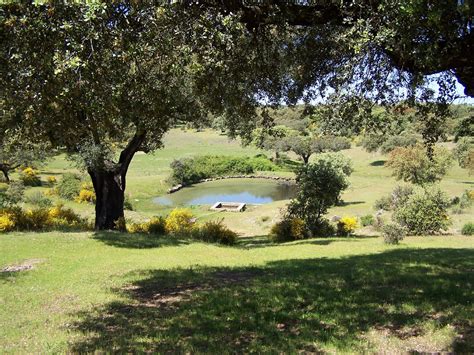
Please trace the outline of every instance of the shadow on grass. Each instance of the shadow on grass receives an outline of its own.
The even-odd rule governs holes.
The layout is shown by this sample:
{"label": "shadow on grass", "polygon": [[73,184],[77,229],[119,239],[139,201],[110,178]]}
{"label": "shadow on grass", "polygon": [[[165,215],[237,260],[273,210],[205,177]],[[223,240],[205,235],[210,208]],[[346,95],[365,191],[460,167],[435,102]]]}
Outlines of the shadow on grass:
{"label": "shadow on grass", "polygon": [[366,202],[364,201],[339,201],[337,204],[337,206],[342,207],[352,205],[363,204]]}
{"label": "shadow on grass", "polygon": [[93,238],[107,245],[122,248],[146,249],[180,245],[186,243],[184,241],[169,237],[148,235],[144,234],[134,234],[111,232],[103,231],[105,232],[95,232]]}
{"label": "shadow on grass", "polygon": [[[259,268],[209,268],[166,270],[149,270],[142,273],[140,280],[118,291],[126,300],[110,303],[87,312],[76,314],[79,318],[73,328],[84,336],[69,348],[74,352],[93,352],[101,349],[122,352],[182,352],[201,353],[281,352],[356,351],[370,350],[409,352],[416,345],[418,351],[452,350],[458,352],[470,352],[474,350],[473,329],[474,316],[472,302],[473,289],[474,251],[466,249],[405,249],[393,250],[378,254],[354,256],[338,259],[311,259],[276,261]],[[376,331],[382,342],[389,336],[404,342],[402,348],[388,349],[373,340],[367,340],[363,335],[370,331]],[[436,340],[431,332],[452,329],[457,336],[452,335],[442,349],[436,348]]]}
{"label": "shadow on grass", "polygon": [[377,160],[370,163],[371,166],[376,166],[376,167],[380,166],[384,166],[386,162],[386,160]]}
{"label": "shadow on grass", "polygon": [[295,171],[303,165],[304,164],[300,161],[297,161],[289,159],[279,158],[277,164],[280,167],[286,170],[291,171]]}
{"label": "shadow on grass", "polygon": [[359,241],[370,238],[378,238],[378,236],[355,236],[339,238],[334,237],[328,238],[319,238],[305,239],[303,240],[278,243],[271,241],[268,236],[260,236],[244,237],[240,238],[235,246],[236,248],[245,249],[266,248],[270,247],[291,246],[306,244],[317,245],[327,245],[338,242]]}

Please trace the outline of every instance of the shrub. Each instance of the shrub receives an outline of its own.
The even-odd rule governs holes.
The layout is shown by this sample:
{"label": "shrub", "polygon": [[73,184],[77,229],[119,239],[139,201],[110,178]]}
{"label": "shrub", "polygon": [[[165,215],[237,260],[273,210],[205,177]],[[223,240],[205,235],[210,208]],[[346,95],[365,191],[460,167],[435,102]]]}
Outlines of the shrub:
{"label": "shrub", "polygon": [[92,183],[88,182],[81,185],[81,189],[78,194],[75,198],[75,201],[79,203],[95,203],[96,201],[96,196]]}
{"label": "shrub", "polygon": [[56,191],[60,197],[65,199],[72,200],[78,195],[81,189],[81,180],[79,176],[75,174],[67,173],[63,174],[62,178],[59,182],[56,187]]}
{"label": "shrub", "polygon": [[183,158],[178,160],[174,160],[171,164],[172,173],[170,178],[172,183],[191,184],[207,178],[230,175],[251,174],[257,171],[275,171],[279,168],[265,156],[249,157],[238,157],[216,156],[204,155],[206,156],[198,156],[191,158]]}
{"label": "shrub", "polygon": [[53,185],[57,183],[57,180],[55,176],[48,176],[47,181],[50,185]]}
{"label": "shrub", "polygon": [[322,218],[316,223],[310,225],[309,229],[312,237],[331,237],[336,235],[336,227],[326,219]]}
{"label": "shrub", "polygon": [[297,171],[296,180],[297,189],[296,198],[291,201],[288,210],[290,216],[301,218],[306,224],[311,231],[320,224],[323,216],[327,211],[329,207],[333,206],[339,201],[341,192],[349,186],[348,176],[352,170],[350,160],[339,154],[333,153],[328,153],[317,158],[314,163],[304,165]]}
{"label": "shrub", "polygon": [[217,243],[227,245],[231,245],[235,244],[237,239],[238,235],[223,224],[223,220],[218,221],[208,221],[196,228],[192,235],[197,239],[206,242]]}
{"label": "shrub", "polygon": [[41,230],[50,225],[49,210],[44,208],[32,208],[34,209],[24,211],[24,221],[20,227],[21,229],[32,230]]}
{"label": "shrub", "polygon": [[386,244],[397,244],[402,240],[403,240],[406,235],[406,229],[400,225],[396,223],[392,223],[388,224],[385,224],[382,228],[382,235]]}
{"label": "shrub", "polygon": [[42,192],[38,191],[37,191],[32,194],[26,198],[26,202],[41,208],[51,207],[53,203],[51,199],[47,198]]}
{"label": "shrub", "polygon": [[0,232],[7,232],[12,231],[15,227],[15,221],[12,216],[11,214],[5,213],[0,213]]}
{"label": "shrub", "polygon": [[395,187],[391,194],[391,201],[392,209],[396,209],[399,206],[403,205],[413,193],[414,191],[413,186],[407,185],[400,185]]}
{"label": "shrub", "polygon": [[63,204],[58,204],[49,210],[49,217],[53,225],[63,225],[65,224],[73,226],[79,225],[84,223],[85,221],[70,208],[65,208]]}
{"label": "shrub", "polygon": [[434,187],[428,188],[418,188],[407,200],[403,205],[397,207],[393,216],[394,220],[407,228],[408,232],[416,235],[429,234],[435,234],[447,229],[451,222],[448,216],[447,210],[450,204],[450,202],[446,195],[438,188]]}
{"label": "shrub", "polygon": [[129,233],[142,233],[147,234],[162,235],[166,234],[166,218],[159,216],[161,217],[152,217],[148,222],[138,223],[132,223],[126,227]]}
{"label": "shrub", "polygon": [[466,235],[470,236],[474,235],[474,222],[469,222],[463,225],[461,232],[462,235]]}
{"label": "shrub", "polygon": [[392,208],[392,200],[390,196],[383,196],[375,201],[374,205],[374,209],[377,210],[381,210],[390,211]]}
{"label": "shrub", "polygon": [[340,236],[348,236],[352,234],[358,226],[357,219],[356,217],[349,217],[345,216],[347,217],[342,217],[337,223],[337,234]]}
{"label": "shrub", "polygon": [[195,219],[192,213],[189,209],[182,208],[176,208],[170,213],[166,219],[165,226],[166,232],[175,235],[187,235],[191,232],[194,227]]}
{"label": "shrub", "polygon": [[279,242],[283,242],[304,239],[308,237],[306,226],[303,220],[299,218],[293,217],[286,217],[281,221],[272,226],[269,236],[272,241]]}
{"label": "shrub", "polygon": [[26,167],[28,168],[23,169],[21,173],[20,174],[20,178],[25,186],[39,186],[41,185],[41,181],[37,174],[37,171],[30,167]]}
{"label": "shrub", "polygon": [[24,185],[22,181],[11,181],[7,186],[5,190],[0,191],[0,208],[3,208],[15,205],[23,200],[24,196],[24,189],[25,191]]}
{"label": "shrub", "polygon": [[373,225],[375,223],[375,219],[374,216],[369,214],[370,215],[365,215],[360,217],[361,225],[364,227]]}
{"label": "shrub", "polygon": [[166,234],[166,220],[164,217],[160,216],[158,217],[152,217],[148,223],[147,224],[147,229],[148,233],[158,235],[162,235]]}
{"label": "shrub", "polygon": [[392,192],[389,196],[384,196],[375,201],[374,208],[377,210],[381,210],[390,211],[396,209],[400,205],[404,204],[408,198],[413,192],[413,187],[409,185],[403,186],[396,186]]}

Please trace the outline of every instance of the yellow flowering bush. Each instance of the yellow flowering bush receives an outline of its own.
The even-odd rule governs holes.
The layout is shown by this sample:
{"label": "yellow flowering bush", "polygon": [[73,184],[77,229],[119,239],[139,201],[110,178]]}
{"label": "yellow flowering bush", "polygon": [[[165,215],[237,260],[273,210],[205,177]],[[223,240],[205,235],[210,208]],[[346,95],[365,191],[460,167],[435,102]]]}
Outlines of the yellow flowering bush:
{"label": "yellow flowering bush", "polygon": [[79,194],[75,199],[76,202],[83,203],[95,203],[96,199],[96,196],[94,191],[92,191],[83,189],[81,190],[80,190]]}
{"label": "yellow flowering bush", "polygon": [[140,223],[132,223],[127,225],[127,229],[129,233],[142,233],[147,234],[162,235],[166,234],[166,219],[163,217],[152,217],[149,221]]}
{"label": "yellow flowering bush", "polygon": [[6,209],[0,210],[0,232],[6,232],[14,229],[21,230],[40,230],[58,227],[71,227],[85,229],[90,229],[86,220],[84,220],[71,209],[67,208],[60,204],[50,208],[36,208],[27,210],[23,210],[19,207],[13,207]]}
{"label": "yellow flowering bush", "polygon": [[12,216],[11,214],[5,213],[4,214],[0,214],[0,232],[8,232],[14,229],[15,227],[15,221]]}
{"label": "yellow flowering bush", "polygon": [[20,178],[23,182],[25,186],[39,186],[41,185],[41,181],[39,177],[38,176],[38,171],[30,167],[26,167],[28,168],[23,169],[21,173],[20,174]]}
{"label": "yellow flowering bush", "polygon": [[195,221],[194,217],[192,213],[189,209],[183,208],[176,208],[170,213],[166,219],[165,224],[166,232],[171,234],[178,235],[180,234],[185,235],[192,231],[194,226]]}
{"label": "yellow flowering bush", "polygon": [[352,234],[358,226],[357,219],[358,218],[354,217],[345,216],[340,219],[337,224],[337,231],[338,235],[344,236],[348,236]]}
{"label": "yellow flowering bush", "polygon": [[54,185],[57,181],[56,177],[52,176],[48,176],[47,181],[50,185]]}
{"label": "yellow flowering bush", "polygon": [[94,191],[92,183],[88,182],[90,183],[83,183],[80,190],[78,195],[75,199],[76,202],[83,203],[95,203],[96,201],[96,195]]}

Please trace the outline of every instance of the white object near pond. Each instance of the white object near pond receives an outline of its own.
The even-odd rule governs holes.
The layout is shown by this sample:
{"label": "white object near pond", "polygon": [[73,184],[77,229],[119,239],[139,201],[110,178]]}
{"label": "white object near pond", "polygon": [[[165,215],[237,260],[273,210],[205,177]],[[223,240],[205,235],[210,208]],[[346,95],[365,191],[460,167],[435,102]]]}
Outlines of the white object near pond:
{"label": "white object near pond", "polygon": [[217,202],[209,209],[216,211],[224,211],[237,212],[241,212],[245,210],[246,205],[245,203],[233,202]]}

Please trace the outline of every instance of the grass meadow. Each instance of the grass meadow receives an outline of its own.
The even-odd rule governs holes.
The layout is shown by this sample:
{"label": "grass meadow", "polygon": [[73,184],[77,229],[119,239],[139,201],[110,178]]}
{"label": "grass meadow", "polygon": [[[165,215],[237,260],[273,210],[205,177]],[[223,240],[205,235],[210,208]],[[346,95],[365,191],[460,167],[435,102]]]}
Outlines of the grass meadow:
{"label": "grass meadow", "polygon": [[[397,246],[386,246],[376,232],[368,228],[359,229],[355,238],[321,238],[274,245],[265,237],[272,223],[277,220],[287,200],[251,207],[244,213],[211,213],[204,207],[194,206],[193,211],[200,220],[224,218],[224,223],[241,235],[236,246],[228,247],[177,239],[106,232],[80,232],[9,233],[0,235],[0,269],[10,266],[22,266],[26,271],[5,271],[0,273],[0,353],[109,352],[246,353],[386,352],[391,353],[420,352],[474,352],[474,238],[460,235],[462,224],[473,219],[474,207],[452,217],[453,225],[448,235],[425,237],[408,237]],[[211,131],[200,132],[173,130],[165,137],[165,148],[150,155],[138,154],[130,168],[126,187],[135,209],[127,212],[127,218],[139,220],[168,213],[169,209],[152,203],[152,198],[164,194],[168,187],[169,164],[175,158],[197,154],[254,155],[262,152]],[[355,147],[343,153],[352,158],[355,170],[351,178],[351,186],[343,195],[344,205],[333,208],[329,214],[359,216],[372,213],[375,200],[389,193],[397,183],[383,165],[384,157]],[[453,198],[474,185],[474,178],[455,164],[440,185]],[[75,168],[61,155],[52,161],[42,170],[42,176],[59,175]],[[93,205],[66,202],[84,216],[93,216]],[[29,188],[28,193],[46,188]],[[289,177],[289,172],[273,172]]]}

